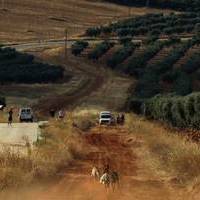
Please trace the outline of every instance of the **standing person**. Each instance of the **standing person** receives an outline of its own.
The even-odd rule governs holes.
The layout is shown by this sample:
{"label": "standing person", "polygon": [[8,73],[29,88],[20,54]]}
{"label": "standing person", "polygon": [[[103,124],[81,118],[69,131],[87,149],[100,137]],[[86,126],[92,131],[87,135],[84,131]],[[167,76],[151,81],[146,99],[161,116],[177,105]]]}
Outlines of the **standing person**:
{"label": "standing person", "polygon": [[117,124],[120,124],[121,119],[119,113],[117,116]]}
{"label": "standing person", "polygon": [[49,112],[51,117],[54,118],[55,117],[55,113],[56,113],[55,109],[51,109],[50,112]]}
{"label": "standing person", "polygon": [[121,117],[121,121],[123,125],[125,122],[125,116],[122,112]]}
{"label": "standing person", "polygon": [[13,117],[13,108],[11,108],[8,113],[8,125],[12,126],[10,125],[12,125]]}
{"label": "standing person", "polygon": [[63,120],[65,116],[65,112],[62,110],[61,109],[58,113],[58,118],[62,120],[62,118]]}
{"label": "standing person", "polygon": [[110,168],[109,164],[106,164],[104,167],[103,174],[108,173],[110,172]]}

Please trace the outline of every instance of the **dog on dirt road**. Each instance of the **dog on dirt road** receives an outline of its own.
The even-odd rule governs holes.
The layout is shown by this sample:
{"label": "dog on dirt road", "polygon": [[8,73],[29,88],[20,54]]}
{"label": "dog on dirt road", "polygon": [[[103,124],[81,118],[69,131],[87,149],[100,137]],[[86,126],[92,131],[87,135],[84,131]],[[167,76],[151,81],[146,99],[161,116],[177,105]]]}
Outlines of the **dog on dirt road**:
{"label": "dog on dirt road", "polygon": [[114,171],[110,170],[107,166],[109,165],[107,165],[105,169],[103,171],[103,175],[101,175],[100,171],[95,165],[92,169],[91,173],[91,177],[95,178],[93,179],[100,182],[100,184],[104,185],[106,189],[109,189],[111,187],[114,192],[116,188],[117,185],[119,188],[120,180],[119,175],[117,171]]}
{"label": "dog on dirt road", "polygon": [[95,165],[92,169],[91,174],[91,178],[92,176],[95,180],[99,180],[100,178],[100,171],[99,170]]}

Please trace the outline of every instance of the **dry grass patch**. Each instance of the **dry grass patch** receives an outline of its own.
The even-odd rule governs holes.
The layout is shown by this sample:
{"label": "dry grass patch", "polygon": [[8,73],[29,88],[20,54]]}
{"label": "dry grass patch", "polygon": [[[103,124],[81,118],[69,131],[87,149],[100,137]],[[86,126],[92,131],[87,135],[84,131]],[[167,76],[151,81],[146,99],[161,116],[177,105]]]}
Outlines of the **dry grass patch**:
{"label": "dry grass patch", "polygon": [[0,189],[4,189],[8,187],[16,187],[28,184],[33,182],[36,180],[43,180],[56,177],[59,172],[68,167],[73,160],[81,157],[83,153],[83,141],[81,136],[73,129],[72,125],[72,121],[70,119],[64,122],[56,121],[51,121],[47,127],[43,127],[41,138],[37,141],[33,148],[27,143],[25,154],[11,150],[11,148],[4,148],[0,153]]}
{"label": "dry grass patch", "polygon": [[82,131],[86,132],[87,131],[93,127],[98,123],[97,118],[98,120],[98,115],[99,111],[95,109],[84,109],[86,110],[78,108],[77,108],[74,113],[73,116],[73,125]]}
{"label": "dry grass patch", "polygon": [[200,178],[200,149],[199,145],[190,141],[187,141],[185,137],[178,136],[178,132],[173,132],[168,130],[164,128],[159,124],[148,121],[142,118],[137,117],[134,115],[129,115],[126,126],[130,129],[131,133],[135,134],[143,140],[146,148],[148,152],[145,152],[147,163],[150,166],[159,173],[165,172],[176,178],[172,179],[177,181],[176,182],[183,184],[188,184],[193,182]]}

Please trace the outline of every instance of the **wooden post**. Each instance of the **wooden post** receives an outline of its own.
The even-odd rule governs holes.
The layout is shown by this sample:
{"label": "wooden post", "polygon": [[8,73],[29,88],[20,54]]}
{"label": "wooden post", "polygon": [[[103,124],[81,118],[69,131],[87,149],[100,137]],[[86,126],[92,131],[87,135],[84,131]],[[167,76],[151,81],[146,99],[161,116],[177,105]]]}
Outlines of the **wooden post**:
{"label": "wooden post", "polygon": [[128,17],[131,17],[131,6],[129,6],[128,11]]}
{"label": "wooden post", "polygon": [[150,4],[150,0],[146,0],[146,7],[149,7]]}
{"label": "wooden post", "polygon": [[65,34],[64,45],[65,50],[64,48],[65,58],[67,58],[67,52],[68,54],[67,49],[68,36],[68,32],[66,28],[65,30]]}

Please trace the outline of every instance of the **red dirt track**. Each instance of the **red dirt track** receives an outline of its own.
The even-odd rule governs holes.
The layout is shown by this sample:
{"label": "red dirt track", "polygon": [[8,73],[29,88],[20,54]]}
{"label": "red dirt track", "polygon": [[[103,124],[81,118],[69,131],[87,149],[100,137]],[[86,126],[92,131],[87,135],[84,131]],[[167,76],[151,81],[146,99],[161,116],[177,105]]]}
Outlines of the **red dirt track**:
{"label": "red dirt track", "polygon": [[136,168],[135,161],[136,157],[132,151],[128,148],[128,144],[126,143],[127,135],[123,136],[124,134],[124,130],[120,128],[115,129],[115,128],[108,129],[110,128],[97,127],[88,134],[84,135],[85,145],[88,145],[87,153],[81,161],[75,161],[72,166],[68,168],[64,177],[60,182],[48,191],[34,199],[41,200],[53,199],[60,200],[69,199],[80,200],[93,199],[97,200],[110,199],[115,199],[121,195],[120,199],[124,199],[122,192],[123,187],[119,190],[115,192],[111,190],[107,192],[104,188],[100,183],[96,182],[90,177],[90,173],[93,165],[97,165],[101,170],[105,164],[109,162],[111,169],[118,171],[120,175],[121,181],[125,180],[127,176],[135,176],[137,167]]}
{"label": "red dirt track", "polygon": [[[169,200],[173,199],[174,193],[165,185],[163,181],[150,174],[147,173],[144,165],[141,169],[140,159],[137,155],[138,148],[141,148],[141,142],[133,136],[123,127],[95,127],[90,132],[83,135],[86,147],[86,154],[80,159],[75,160],[65,171],[60,181],[53,184],[40,192],[32,190],[26,199],[43,200],[164,200]],[[109,163],[111,169],[118,171],[120,178],[120,187],[113,192],[111,189],[107,191],[100,183],[93,180],[90,175],[91,170],[93,165],[97,165],[101,170],[105,163]],[[178,197],[175,199],[184,199]]]}

